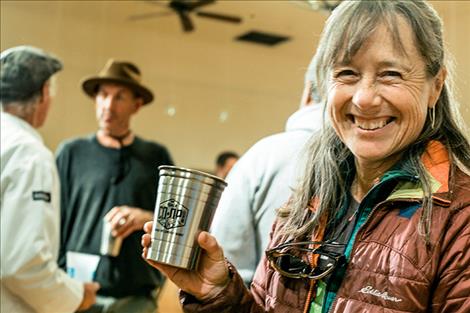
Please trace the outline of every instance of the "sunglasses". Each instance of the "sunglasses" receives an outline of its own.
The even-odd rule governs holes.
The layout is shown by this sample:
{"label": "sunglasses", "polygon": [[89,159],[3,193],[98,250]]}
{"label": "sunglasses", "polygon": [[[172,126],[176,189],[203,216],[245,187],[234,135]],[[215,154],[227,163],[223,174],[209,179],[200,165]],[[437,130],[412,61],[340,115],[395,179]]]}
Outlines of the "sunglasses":
{"label": "sunglasses", "polygon": [[[273,268],[282,275],[293,279],[305,278],[315,280],[321,279],[327,276],[339,265],[343,264],[345,260],[344,254],[332,252],[327,250],[342,248],[346,245],[327,241],[323,242],[307,241],[302,242],[288,242],[273,248],[266,251],[267,258]],[[298,256],[299,252],[305,252],[312,256],[316,255],[323,260],[326,265],[323,267],[312,267],[310,263]]]}

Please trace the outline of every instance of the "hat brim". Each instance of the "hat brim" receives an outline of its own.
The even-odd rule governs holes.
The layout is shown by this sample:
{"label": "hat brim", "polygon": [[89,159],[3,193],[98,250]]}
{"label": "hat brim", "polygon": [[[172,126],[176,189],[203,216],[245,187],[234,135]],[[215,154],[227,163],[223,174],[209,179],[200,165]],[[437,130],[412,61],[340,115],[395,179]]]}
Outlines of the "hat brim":
{"label": "hat brim", "polygon": [[91,78],[84,79],[82,83],[82,87],[84,92],[89,96],[93,98],[95,97],[99,85],[105,83],[118,84],[123,85],[129,88],[142,97],[144,105],[151,103],[153,101],[154,97],[153,93],[149,89],[142,85],[137,84],[131,81],[116,78],[96,77],[89,77]]}

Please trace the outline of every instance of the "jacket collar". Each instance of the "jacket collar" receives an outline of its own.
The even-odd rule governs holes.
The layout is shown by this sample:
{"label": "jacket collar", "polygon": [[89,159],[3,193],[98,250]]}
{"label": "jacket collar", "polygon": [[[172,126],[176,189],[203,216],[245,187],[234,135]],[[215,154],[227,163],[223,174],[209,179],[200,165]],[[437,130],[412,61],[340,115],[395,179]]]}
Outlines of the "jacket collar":
{"label": "jacket collar", "polygon": [[38,131],[29,124],[29,123],[22,119],[14,115],[4,111],[0,111],[0,115],[2,120],[2,126],[3,124],[3,120],[4,120],[12,124],[13,124],[22,129],[33,137],[38,141],[42,143],[43,143],[43,140],[41,136]]}
{"label": "jacket collar", "polygon": [[[421,158],[424,166],[428,172],[431,179],[432,197],[434,202],[439,202],[445,205],[449,205],[450,203],[449,181],[450,165],[449,155],[447,149],[441,142],[435,141],[430,141],[427,146]],[[409,198],[414,199],[423,199],[424,193],[419,181],[405,181],[399,184],[395,190],[386,200]]]}
{"label": "jacket collar", "polygon": [[436,190],[433,190],[434,193],[449,193],[449,186],[448,184],[449,180],[450,166],[449,155],[447,150],[443,144],[437,141],[429,142],[425,151],[422,157],[422,161],[425,167],[434,181]]}
{"label": "jacket collar", "polygon": [[[449,192],[449,184],[450,162],[448,151],[442,143],[437,141],[430,141],[427,145],[424,153],[421,158],[423,163],[431,178],[432,197],[434,201],[446,206],[450,205],[451,201],[451,192]],[[378,183],[383,183],[384,181],[398,177],[403,177],[403,180],[397,186],[393,192],[388,196],[386,200],[405,199],[414,199],[418,200],[423,198],[424,194],[417,177],[413,177],[409,174],[405,174],[399,165],[398,168],[385,173]],[[308,207],[311,212],[315,213],[318,205],[318,198],[312,198]]]}

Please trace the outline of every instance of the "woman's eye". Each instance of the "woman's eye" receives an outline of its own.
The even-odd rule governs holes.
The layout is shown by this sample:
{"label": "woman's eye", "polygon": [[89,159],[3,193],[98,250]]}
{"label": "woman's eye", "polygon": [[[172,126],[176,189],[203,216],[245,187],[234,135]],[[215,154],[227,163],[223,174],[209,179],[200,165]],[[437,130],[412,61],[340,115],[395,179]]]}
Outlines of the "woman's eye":
{"label": "woman's eye", "polygon": [[343,70],[339,71],[336,75],[336,77],[353,76],[357,74],[352,70]]}
{"label": "woman's eye", "polygon": [[386,71],[382,73],[382,76],[385,77],[393,77],[400,78],[402,77],[401,73],[400,73],[396,71]]}

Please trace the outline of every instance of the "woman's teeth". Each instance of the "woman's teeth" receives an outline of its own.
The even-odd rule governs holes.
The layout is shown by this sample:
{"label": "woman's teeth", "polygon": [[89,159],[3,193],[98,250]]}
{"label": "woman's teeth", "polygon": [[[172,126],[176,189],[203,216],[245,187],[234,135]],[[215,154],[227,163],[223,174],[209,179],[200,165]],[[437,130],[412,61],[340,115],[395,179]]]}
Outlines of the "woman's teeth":
{"label": "woman's teeth", "polygon": [[354,122],[360,129],[367,130],[374,130],[382,128],[392,121],[393,118],[383,118],[370,120],[370,119],[364,120],[366,119],[361,119],[356,117],[354,118]]}

